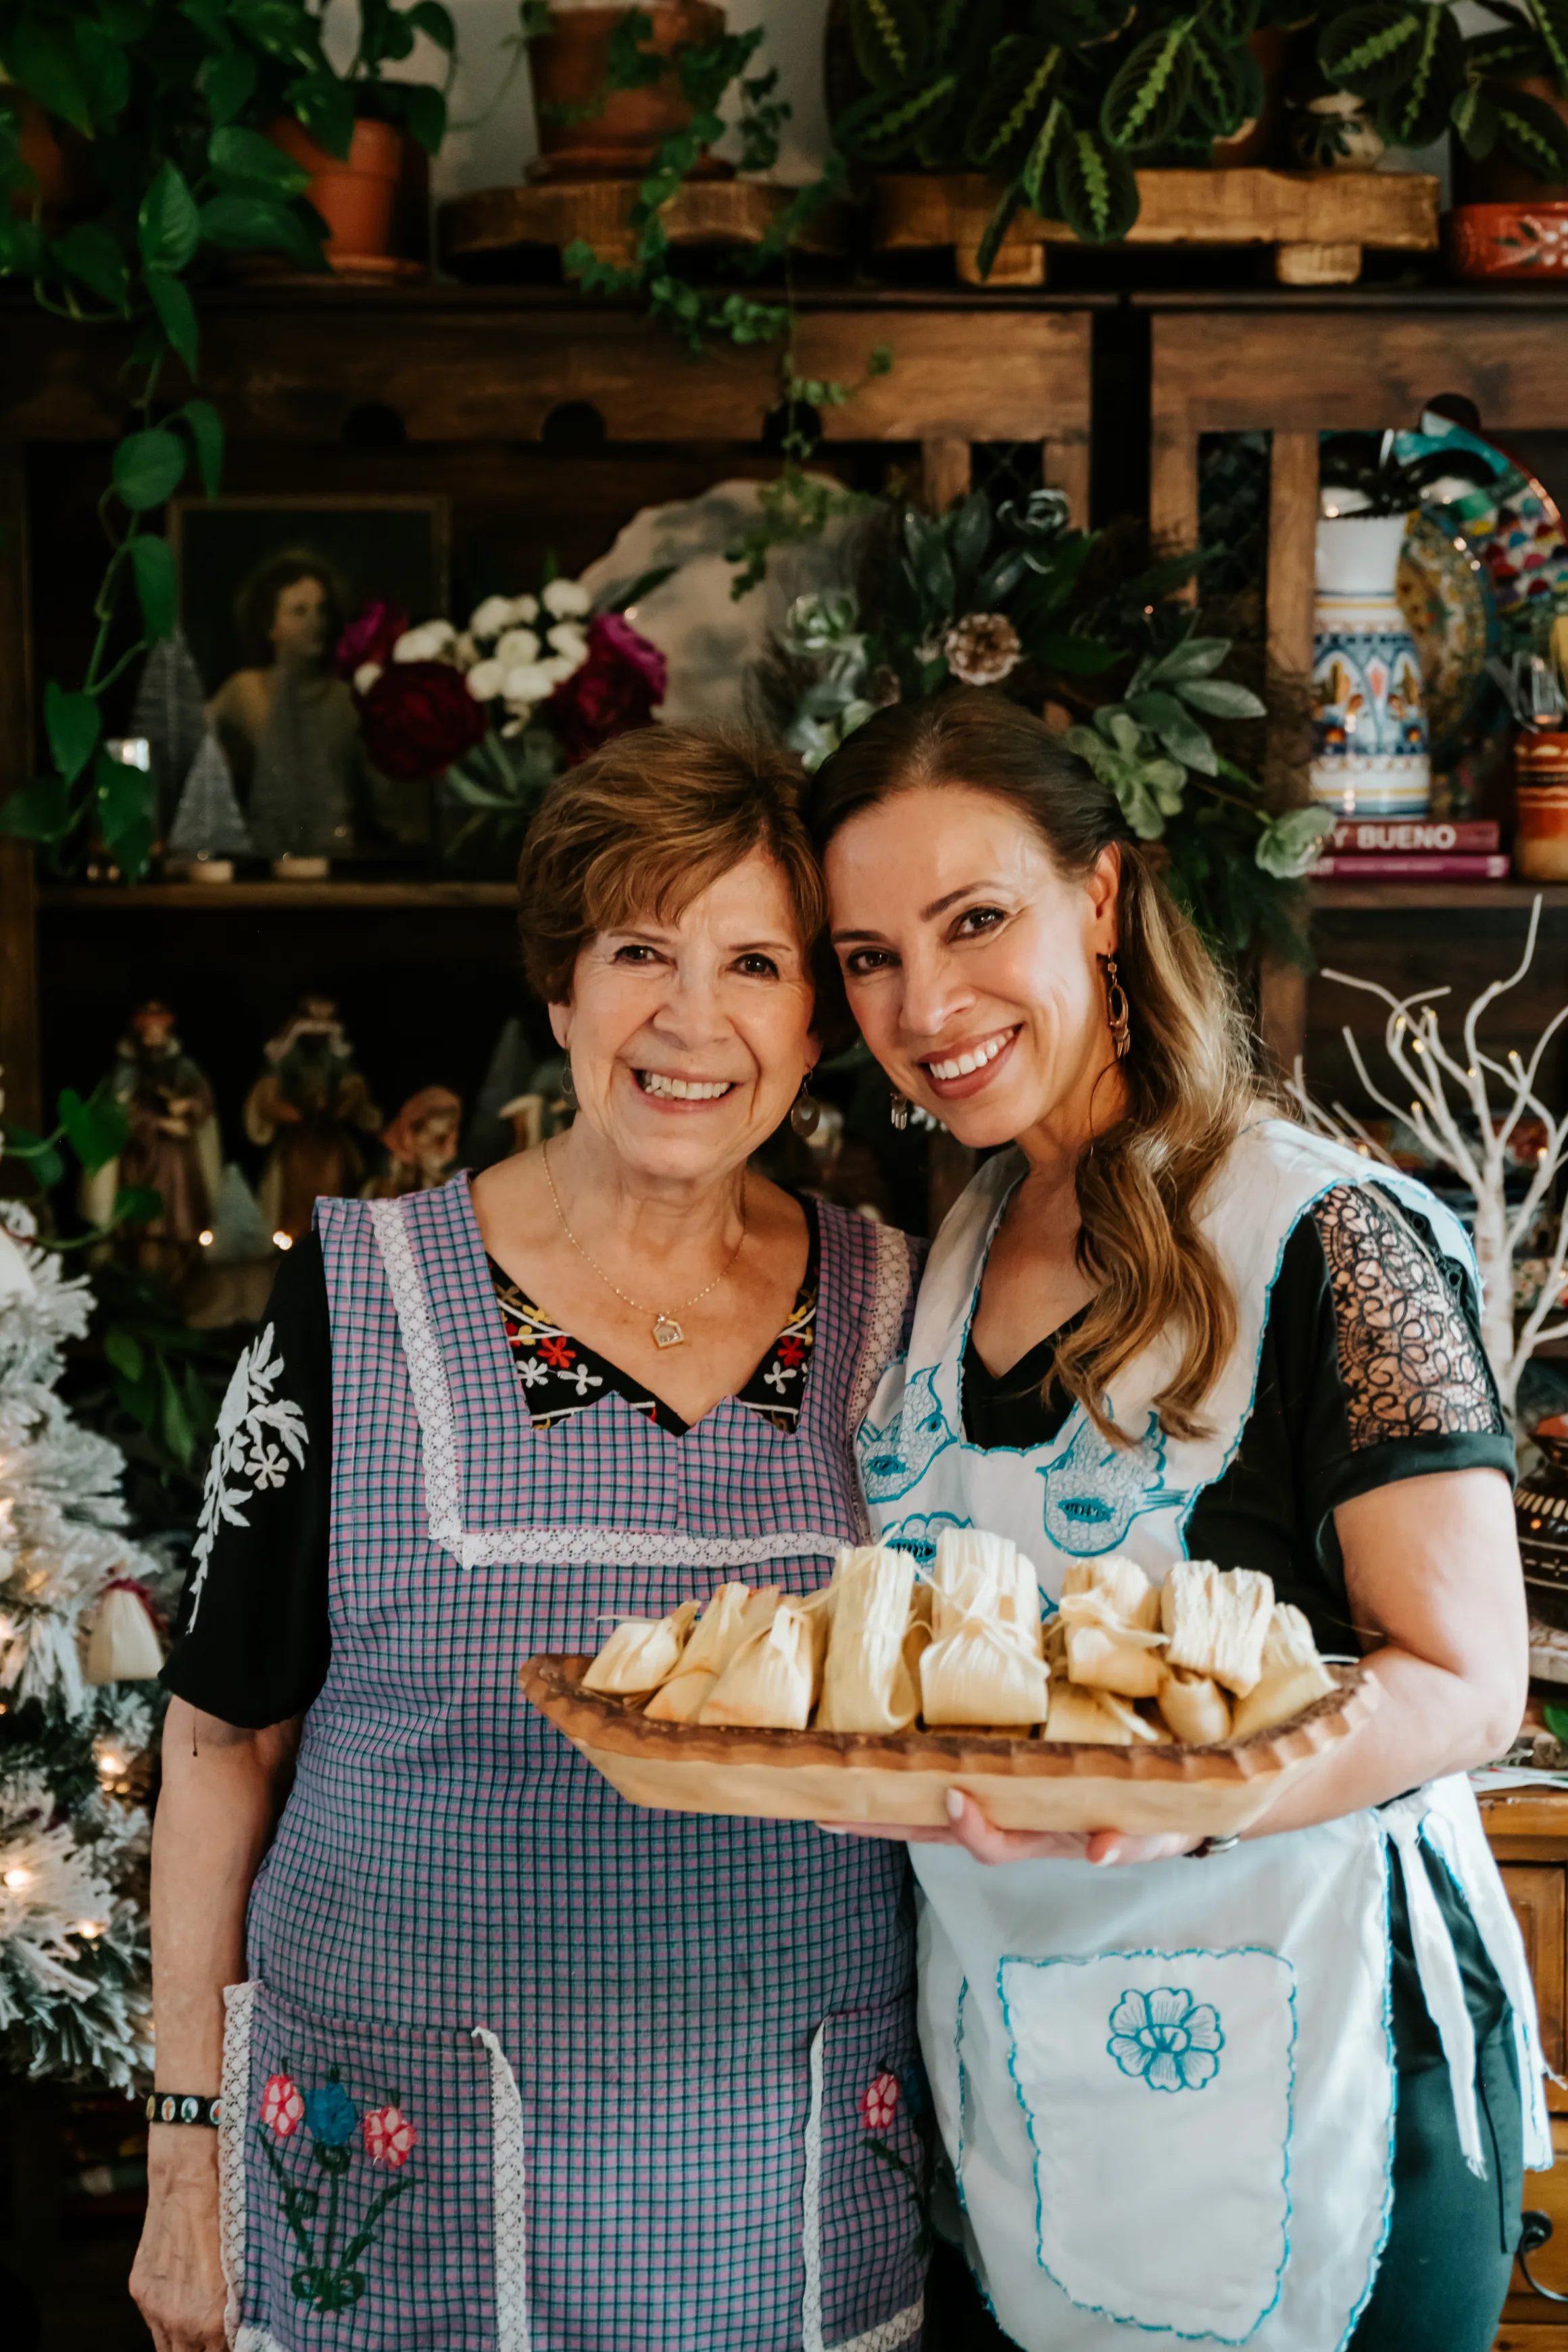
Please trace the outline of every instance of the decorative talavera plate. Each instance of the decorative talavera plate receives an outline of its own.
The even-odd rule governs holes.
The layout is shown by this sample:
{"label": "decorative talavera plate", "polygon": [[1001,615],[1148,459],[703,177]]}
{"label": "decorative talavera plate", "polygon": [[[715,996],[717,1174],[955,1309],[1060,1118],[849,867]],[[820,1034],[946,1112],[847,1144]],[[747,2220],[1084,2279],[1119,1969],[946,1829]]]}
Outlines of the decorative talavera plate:
{"label": "decorative talavera plate", "polygon": [[946,1791],[958,1786],[972,1794],[994,1826],[1015,1830],[1228,1836],[1249,1825],[1372,1714],[1380,1686],[1359,1664],[1332,1666],[1338,1687],[1290,1722],[1244,1739],[1204,1748],[1144,1744],[1128,1748],[1060,1742],[1006,1732],[917,1729],[888,1737],[818,1731],[754,1730],[647,1721],[639,1702],[582,1690],[587,1656],[541,1655],[527,1661],[518,1675],[523,1693],[628,1801],[647,1807],[700,1813],[946,1828]]}
{"label": "decorative talavera plate", "polygon": [[1448,527],[1438,513],[1421,508],[1413,515],[1401,554],[1396,583],[1397,600],[1419,652],[1432,759],[1438,763],[1460,749],[1464,722],[1471,714],[1487,677],[1486,662],[1499,643],[1498,614],[1490,572],[1463,535]]}
{"label": "decorative talavera plate", "polygon": [[[1428,413],[1419,432],[1396,436],[1396,453],[1402,461],[1445,449],[1471,461],[1469,467],[1433,484],[1424,496],[1424,508],[1481,560],[1490,578],[1506,650],[1527,647],[1534,607],[1542,604],[1553,610],[1568,609],[1568,533],[1552,496],[1511,457],[1479,436]],[[1478,481],[1467,477],[1477,469],[1484,476]]]}

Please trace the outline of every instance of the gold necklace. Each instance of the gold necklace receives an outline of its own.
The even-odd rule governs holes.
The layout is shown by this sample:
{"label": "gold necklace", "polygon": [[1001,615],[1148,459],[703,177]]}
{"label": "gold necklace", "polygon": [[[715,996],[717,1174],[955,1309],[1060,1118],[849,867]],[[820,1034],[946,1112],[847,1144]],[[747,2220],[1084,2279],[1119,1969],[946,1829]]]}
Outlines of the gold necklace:
{"label": "gold necklace", "polygon": [[[552,1202],[565,1238],[612,1293],[638,1313],[653,1316],[652,1333],[655,1345],[664,1349],[685,1343],[686,1335],[675,1315],[655,1310],[632,1298],[619,1287],[571,1232],[559,1202],[549,1160],[547,1141],[540,1152]],[[742,1169],[740,1194],[741,1237],[735,1251],[713,1280],[680,1304],[679,1312],[685,1312],[718,1286],[732,1271],[747,1242],[746,1197],[746,1170]]]}

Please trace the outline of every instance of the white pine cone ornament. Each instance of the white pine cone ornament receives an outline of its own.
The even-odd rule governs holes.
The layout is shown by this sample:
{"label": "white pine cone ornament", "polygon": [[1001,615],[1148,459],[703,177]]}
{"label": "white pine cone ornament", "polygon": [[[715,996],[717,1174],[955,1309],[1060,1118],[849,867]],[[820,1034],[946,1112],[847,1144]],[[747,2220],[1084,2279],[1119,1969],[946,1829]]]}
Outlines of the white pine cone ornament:
{"label": "white pine cone ornament", "polygon": [[972,614],[957,621],[946,633],[942,645],[951,670],[965,684],[980,687],[998,684],[1009,675],[1022,658],[1022,648],[1014,626],[1004,614]]}

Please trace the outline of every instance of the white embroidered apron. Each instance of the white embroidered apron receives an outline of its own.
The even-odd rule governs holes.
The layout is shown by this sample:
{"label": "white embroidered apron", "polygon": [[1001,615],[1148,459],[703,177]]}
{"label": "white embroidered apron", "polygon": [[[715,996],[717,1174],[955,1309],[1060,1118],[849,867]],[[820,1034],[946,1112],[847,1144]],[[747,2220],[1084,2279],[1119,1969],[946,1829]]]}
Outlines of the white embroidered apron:
{"label": "white embroidered apron", "polygon": [[[1386,1874],[1398,1854],[1423,1990],[1444,2044],[1464,2155],[1482,2168],[1473,2033],[1455,1955],[1418,1851],[1426,1840],[1454,1873],[1512,2006],[1525,2111],[1525,2163],[1551,2166],[1533,2002],[1523,1948],[1463,1776],[1316,1828],[1245,1843],[1221,1859],[1104,1868],[1061,1861],[986,1867],[957,1848],[919,1844],[922,2041],[977,2266],[1002,2327],[1030,2352],[1100,2352],[1134,2342],[1253,2344],[1261,2352],[1334,2352],[1348,2340],[1371,2293],[1391,2213],[1395,2105]],[[961,1365],[989,1241],[1025,1163],[1016,1151],[988,1161],[950,1214],[928,1260],[906,1360],[883,1378],[860,1438],[861,1473],[883,1536],[926,1551],[945,1527],[973,1525],[1009,1535],[1033,1561],[1052,1604],[1071,1560],[1113,1551],[1134,1558],[1155,1581],[1181,1556],[1196,1499],[1230,1464],[1251,1411],[1270,1297],[1288,1236],[1310,1203],[1334,1186],[1375,1181],[1427,1218],[1445,1254],[1474,1270],[1464,1230],[1425,1188],[1280,1120],[1244,1133],[1218,1174],[1202,1223],[1234,1285],[1237,1343],[1205,1408],[1215,1435],[1180,1442],[1160,1433],[1151,1404],[1174,1367],[1164,1345],[1146,1352],[1112,1384],[1113,1417],[1142,1435],[1132,1450],[1109,1447],[1076,1406],[1057,1437],[1036,1448],[975,1448],[962,1437]]]}

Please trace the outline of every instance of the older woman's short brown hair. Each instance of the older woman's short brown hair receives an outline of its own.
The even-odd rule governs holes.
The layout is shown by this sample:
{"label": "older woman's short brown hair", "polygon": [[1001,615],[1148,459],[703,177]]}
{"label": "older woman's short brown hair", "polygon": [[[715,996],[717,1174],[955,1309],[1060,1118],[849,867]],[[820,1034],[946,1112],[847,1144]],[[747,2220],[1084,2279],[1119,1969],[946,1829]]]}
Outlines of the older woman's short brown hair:
{"label": "older woman's short brown hair", "polygon": [[713,882],[760,848],[774,858],[784,875],[802,952],[819,981],[827,906],[822,878],[800,814],[800,774],[793,759],[764,739],[741,731],[659,726],[619,735],[551,784],[528,831],[518,866],[519,927],[527,978],[547,1003],[569,1001],[577,957],[592,937],[644,917],[673,920]]}

